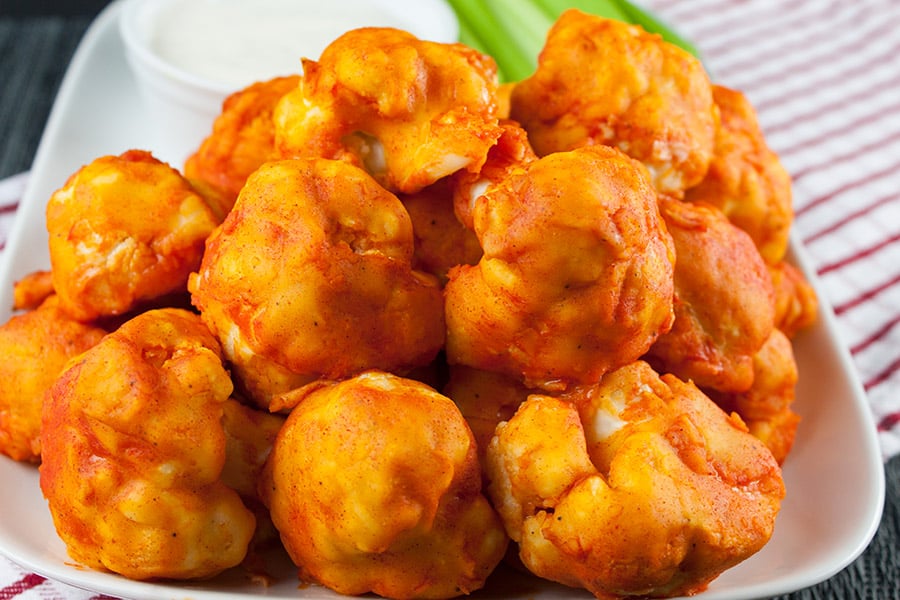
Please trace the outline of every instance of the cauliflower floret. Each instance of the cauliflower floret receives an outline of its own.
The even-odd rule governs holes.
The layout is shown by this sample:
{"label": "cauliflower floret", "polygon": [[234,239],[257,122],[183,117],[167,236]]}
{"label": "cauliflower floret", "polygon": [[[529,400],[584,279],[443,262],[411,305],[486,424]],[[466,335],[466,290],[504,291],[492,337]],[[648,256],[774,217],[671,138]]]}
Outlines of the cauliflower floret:
{"label": "cauliflower floret", "polygon": [[218,344],[195,314],[179,309],[162,309],[141,313],[70,363],[48,392],[43,413],[41,485],[57,530],[73,559],[91,568],[107,569],[133,579],[189,579],[209,577],[242,562],[255,528],[255,519],[234,491],[220,480],[226,456],[226,437],[221,423],[224,407],[233,385],[223,366]]}
{"label": "cauliflower floret", "polygon": [[59,297],[60,307],[82,322],[104,316],[125,314],[143,303],[171,293],[184,291],[189,273],[199,266],[206,238],[219,222],[206,202],[179,173],[147,152],[132,150],[117,156],[99,157],[73,174],[62,188],[52,195],[46,207],[46,215],[53,286]]}
{"label": "cauliflower floret", "polygon": [[0,381],[4,382],[0,390],[0,452],[20,461],[39,462],[41,454],[41,414],[44,396],[66,364],[68,360],[98,343],[106,331],[96,326],[75,321],[59,309],[56,296],[51,295],[35,309],[13,317],[0,327]]}
{"label": "cauliflower floret", "polygon": [[704,180],[686,192],[685,199],[691,202],[705,203],[718,207],[736,225],[748,233],[767,262],[775,263],[784,257],[789,241],[789,232],[793,217],[791,179],[776,153],[768,147],[753,107],[741,92],[714,84],[713,97],[720,113],[720,123],[717,128],[713,156]]}
{"label": "cauliflower floret", "polygon": [[777,327],[791,339],[801,330],[811,326],[817,320],[818,312],[818,298],[815,290],[798,268],[783,260],[776,263],[767,265],[772,280],[775,293],[775,323]]}
{"label": "cauliflower floret", "polygon": [[222,226],[210,238],[198,273],[192,275],[189,285],[194,305],[221,342],[244,393],[260,407],[269,409],[271,397],[322,377],[341,378],[372,368],[397,371],[428,364],[442,347],[444,339],[443,300],[437,279],[411,268],[414,246],[411,221],[401,202],[362,170],[345,162],[325,159],[295,159],[267,163],[250,177]]}
{"label": "cauliflower floret", "polygon": [[737,413],[746,423],[751,433],[764,442],[779,463],[784,463],[792,447],[800,418],[793,410],[792,405],[795,398],[795,390],[798,379],[798,371],[791,343],[788,337],[776,328],[753,358],[754,377],[752,386],[747,391],[736,393],[723,393],[710,390],[709,394],[725,411]]}
{"label": "cauliflower floret", "polygon": [[499,426],[487,454],[488,493],[501,515],[510,537],[518,542],[521,561],[536,575],[571,586],[584,588],[603,600],[627,596],[688,596],[703,590],[716,576],[757,552],[770,538],[784,492],[780,468],[770,453],[737,416],[728,416],[694,386],[670,375],[658,376],[646,363],[636,362],[607,374],[599,384],[580,388],[560,399],[534,394],[525,401],[511,420]]}
{"label": "cauliflower floret", "polygon": [[212,132],[186,161],[184,167],[184,176],[210,201],[221,220],[229,212],[248,176],[264,163],[275,158],[275,130],[273,115],[275,107],[282,96],[296,88],[299,82],[299,75],[275,78],[255,83],[232,94],[224,101],[221,112],[214,122]]}
{"label": "cauliflower floret", "polygon": [[320,157],[347,160],[363,168],[392,192],[413,193],[460,169],[477,170],[500,135],[498,120],[496,65],[491,58],[461,44],[444,44],[420,40],[405,31],[388,28],[357,28],[336,39],[323,52],[319,61],[304,60],[301,85],[282,99],[275,112],[277,149],[283,157]]}
{"label": "cauliflower floret", "polygon": [[523,124],[538,155],[594,144],[612,145],[645,164],[659,192],[678,196],[704,178],[712,155],[718,113],[712,97],[711,83],[699,60],[687,52],[636,26],[583,13],[573,9],[563,13],[552,27],[540,55],[535,73],[515,86],[511,96],[511,118]]}
{"label": "cauliflower floret", "polygon": [[474,212],[474,226],[485,254],[476,266],[462,266],[451,271],[445,290],[448,362],[506,374],[530,387],[563,388],[572,383],[595,383],[604,372],[637,359],[672,323],[674,251],[656,204],[656,195],[642,166],[618,151],[601,145],[548,155],[517,170],[477,199]]}
{"label": "cauliflower floret", "polygon": [[685,380],[690,379],[700,387],[726,391],[744,391],[753,383],[753,356],[764,344],[774,327],[774,290],[766,265],[749,236],[731,223],[717,208],[660,197],[659,202],[660,211],[675,245],[675,321],[671,330],[659,338],[650,349],[651,362],[662,371],[670,372]]}
{"label": "cauliflower floret", "polygon": [[370,592],[393,598],[449,598],[479,589],[504,555],[508,541],[498,517],[481,492],[481,476],[472,434],[453,402],[426,385],[382,372],[370,371],[339,383],[322,381],[288,393],[283,401],[295,405],[276,441],[259,488],[287,550],[298,567],[303,581],[317,582],[343,594],[355,595]]}
{"label": "cauliflower floret", "polygon": [[26,275],[21,279],[15,282],[13,288],[13,310],[32,310],[37,308],[47,299],[56,293],[53,288],[52,275],[51,271],[34,271]]}

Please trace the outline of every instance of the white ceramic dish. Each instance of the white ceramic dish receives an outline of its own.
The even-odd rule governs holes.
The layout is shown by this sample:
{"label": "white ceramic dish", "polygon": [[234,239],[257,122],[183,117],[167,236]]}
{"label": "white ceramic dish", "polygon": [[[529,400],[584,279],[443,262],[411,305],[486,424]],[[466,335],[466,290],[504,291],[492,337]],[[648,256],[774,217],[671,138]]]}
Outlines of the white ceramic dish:
{"label": "white ceramic dish", "polygon": [[[847,352],[839,342],[832,313],[825,306],[819,324],[797,337],[796,350],[801,377],[796,408],[803,418],[794,449],[784,469],[788,493],[772,540],[760,553],[718,578],[698,600],[736,600],[769,597],[807,587],[832,576],[858,556],[871,541],[880,519],[884,495],[883,467],[874,426]],[[0,266],[0,321],[8,318],[12,282],[31,271],[48,267],[44,213],[45,200],[81,165],[102,154],[116,154],[130,148],[145,148],[149,125],[141,116],[143,108],[125,59],[115,23],[119,5],[113,4],[100,16],[84,38],[60,90],[35,160],[29,185]],[[199,600],[225,600],[237,598],[336,598],[335,594],[314,586],[299,588],[291,567],[281,569],[282,578],[269,587],[261,587],[232,572],[211,581],[182,585],[133,582],[115,575],[92,571],[73,564],[56,534],[39,488],[36,468],[0,458],[0,552],[27,569],[74,586],[119,597],[153,600],[188,598]],[[509,573],[494,578],[487,589],[474,595],[478,598],[589,598],[585,593]],[[794,244],[793,258],[809,273],[805,260]]]}

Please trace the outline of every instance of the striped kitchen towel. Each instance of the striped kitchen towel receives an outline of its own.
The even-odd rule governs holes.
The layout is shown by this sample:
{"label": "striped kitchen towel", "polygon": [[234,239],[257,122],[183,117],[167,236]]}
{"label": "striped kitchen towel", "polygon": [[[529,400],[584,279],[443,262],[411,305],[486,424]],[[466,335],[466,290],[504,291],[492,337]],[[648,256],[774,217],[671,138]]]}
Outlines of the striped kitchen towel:
{"label": "striped kitchen towel", "polygon": [[4,248],[11,228],[14,221],[17,207],[24,191],[27,180],[27,173],[23,173],[1,180],[0,181],[0,251]]}
{"label": "striped kitchen towel", "polygon": [[804,245],[837,317],[840,334],[851,352],[875,418],[885,459],[900,453],[900,1],[881,0],[646,0],[643,4],[696,44],[715,82],[743,91],[754,105],[770,146],[777,152],[794,179],[795,235]]}

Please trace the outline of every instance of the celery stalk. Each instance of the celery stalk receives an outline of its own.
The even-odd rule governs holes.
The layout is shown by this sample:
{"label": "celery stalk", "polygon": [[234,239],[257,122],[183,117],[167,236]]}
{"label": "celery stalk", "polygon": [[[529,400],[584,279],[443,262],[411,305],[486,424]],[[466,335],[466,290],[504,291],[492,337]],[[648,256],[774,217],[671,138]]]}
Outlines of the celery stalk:
{"label": "celery stalk", "polygon": [[551,19],[555,20],[566,10],[570,8],[574,8],[586,13],[627,22],[628,20],[625,13],[620,10],[619,6],[615,0],[533,0],[534,3],[540,6]]}
{"label": "celery stalk", "polygon": [[511,45],[516,46],[526,59],[523,63],[508,66],[505,70],[505,74],[511,81],[518,81],[532,75],[537,65],[537,55],[544,42],[547,32],[552,25],[555,18],[548,15],[532,2],[525,2],[521,0],[490,0],[483,3],[487,11],[492,14],[502,33]]}
{"label": "celery stalk", "polygon": [[[498,65],[498,75],[501,81],[513,81],[508,73],[526,71],[530,69],[536,52],[524,51],[511,43],[492,12],[487,10],[482,0],[447,0],[455,12],[460,22],[460,29],[467,31],[467,37],[472,39],[471,46],[493,57]],[[542,39],[537,48],[543,43]]]}
{"label": "celery stalk", "polygon": [[458,16],[459,30],[459,34],[458,41],[463,44],[475,48],[480,45],[480,41],[475,32],[466,20]]}

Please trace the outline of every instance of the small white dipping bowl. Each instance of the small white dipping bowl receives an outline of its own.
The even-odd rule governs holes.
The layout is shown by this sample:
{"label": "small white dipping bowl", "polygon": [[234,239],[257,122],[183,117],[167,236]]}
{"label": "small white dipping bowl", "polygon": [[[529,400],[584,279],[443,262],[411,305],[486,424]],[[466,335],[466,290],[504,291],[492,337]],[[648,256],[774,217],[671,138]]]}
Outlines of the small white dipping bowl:
{"label": "small white dipping bowl", "polygon": [[388,26],[406,30],[423,39],[441,42],[456,42],[460,29],[455,14],[444,0],[122,0],[119,27],[129,61],[157,137],[146,145],[157,157],[180,169],[184,161],[211,131],[212,124],[226,96],[257,81],[301,72],[301,58],[318,59],[325,46],[344,32],[362,26]]}

